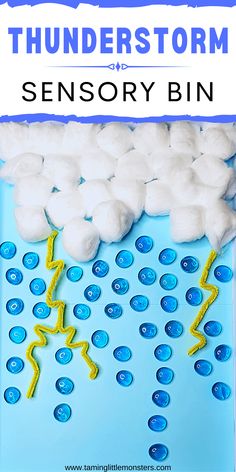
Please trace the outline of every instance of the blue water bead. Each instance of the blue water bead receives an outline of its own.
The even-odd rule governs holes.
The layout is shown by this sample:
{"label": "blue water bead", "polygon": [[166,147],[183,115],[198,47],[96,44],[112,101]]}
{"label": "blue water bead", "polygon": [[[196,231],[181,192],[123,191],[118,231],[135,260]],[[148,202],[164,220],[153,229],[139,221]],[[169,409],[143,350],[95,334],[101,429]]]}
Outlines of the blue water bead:
{"label": "blue water bead", "polygon": [[112,288],[115,293],[121,295],[125,294],[128,290],[129,288],[129,284],[127,280],[123,278],[116,278],[112,283]]}
{"label": "blue water bead", "polygon": [[167,335],[173,338],[177,338],[181,336],[183,332],[183,324],[178,321],[174,320],[170,320],[165,326],[165,331]]}
{"label": "blue water bead", "polygon": [[142,336],[143,337],[149,339],[150,339],[156,336],[157,332],[157,326],[152,323],[147,322],[142,324],[141,324],[139,328],[139,331]]}
{"label": "blue water bead", "polygon": [[168,273],[163,275],[162,276],[159,282],[161,287],[166,290],[173,290],[176,286],[178,281],[176,276],[174,274],[170,274]]}
{"label": "blue water bead", "polygon": [[20,314],[23,310],[24,308],[24,304],[23,300],[22,300],[18,298],[15,298],[8,300],[6,306],[7,312],[11,314],[12,315],[16,315]]}
{"label": "blue water bead", "polygon": [[157,346],[154,352],[155,357],[160,361],[166,362],[165,361],[169,360],[172,355],[172,350],[170,346],[166,344],[159,344],[161,345]]}
{"label": "blue water bead", "polygon": [[76,318],[81,320],[85,320],[90,317],[91,311],[91,310],[89,306],[85,304],[76,304],[73,309],[73,313]]}
{"label": "blue water bead", "polygon": [[161,367],[161,368],[157,370],[156,375],[157,380],[162,384],[166,385],[170,383],[171,383],[174,377],[174,373],[172,369],[165,367]]}
{"label": "blue water bead", "polygon": [[159,260],[161,264],[166,265],[172,264],[176,259],[177,255],[176,251],[170,248],[166,248],[160,252],[159,256]]}
{"label": "blue water bead", "polygon": [[10,404],[14,404],[18,402],[21,396],[21,393],[19,389],[15,387],[9,387],[5,390],[4,394],[4,398],[6,402]]}
{"label": "blue water bead", "polygon": [[197,360],[194,365],[194,368],[197,373],[202,376],[207,376],[211,374],[213,367],[211,363],[211,362],[208,361],[203,359],[199,359],[201,360]]}
{"label": "blue water bead", "polygon": [[127,268],[131,266],[134,260],[133,254],[130,251],[126,250],[121,250],[117,255],[115,260],[117,265],[121,268]]}
{"label": "blue water bead", "polygon": [[109,340],[109,336],[107,332],[103,330],[96,330],[92,335],[91,339],[93,344],[98,348],[103,348],[108,344]]}
{"label": "blue water bead", "polygon": [[191,256],[185,256],[181,261],[181,267],[185,272],[189,273],[193,273],[198,270],[199,266],[199,262],[198,261],[195,257]]}
{"label": "blue water bead", "polygon": [[17,357],[13,357],[9,358],[6,364],[7,370],[12,373],[15,374],[19,373],[23,370],[24,366],[24,362],[21,358]]}
{"label": "blue water bead", "polygon": [[213,385],[212,390],[212,392],[216,399],[217,398],[219,400],[224,400],[228,399],[231,394],[231,388],[226,384],[222,382],[217,382]]}
{"label": "blue water bead", "polygon": [[9,332],[9,336],[11,340],[12,341],[17,344],[18,344],[22,343],[25,339],[27,334],[25,328],[21,326],[14,326]]}
{"label": "blue water bead", "polygon": [[232,279],[233,275],[233,272],[230,267],[223,265],[219,265],[221,266],[216,267],[214,271],[214,275],[217,280],[221,282],[228,282]]}
{"label": "blue water bead", "polygon": [[191,288],[187,290],[185,297],[187,302],[191,305],[193,306],[197,306],[201,304],[203,299],[203,295],[201,290],[199,288],[195,287],[191,287]]}
{"label": "blue water bead", "polygon": [[208,321],[204,326],[204,330],[207,335],[213,337],[220,335],[222,331],[222,327],[221,323],[217,321],[211,320],[212,321]]}
{"label": "blue water bead", "polygon": [[162,298],[160,303],[162,308],[165,312],[171,313],[175,311],[177,311],[176,310],[178,306],[178,302],[176,298],[172,296],[166,296]]}
{"label": "blue water bead", "polygon": [[40,319],[44,319],[48,317],[49,316],[51,312],[51,308],[44,302],[40,302],[36,304],[35,304],[33,308],[33,314],[36,318]]}
{"label": "blue water bead", "polygon": [[37,253],[33,252],[29,252],[24,255],[22,260],[24,267],[30,270],[32,270],[38,266],[39,262],[39,257]]}
{"label": "blue water bead", "polygon": [[170,402],[170,396],[168,392],[162,390],[158,390],[153,393],[152,398],[153,402],[158,406],[164,408],[168,406]]}
{"label": "blue water bead", "polygon": [[160,415],[155,415],[148,419],[148,425],[151,430],[158,432],[160,432],[166,429],[167,425],[167,421],[166,418]]}
{"label": "blue water bead", "polygon": [[70,419],[71,415],[71,409],[69,405],[64,403],[63,404],[59,404],[54,410],[54,418],[60,422],[66,422]]}
{"label": "blue water bead", "polygon": [[115,303],[111,303],[107,305],[106,305],[104,309],[105,314],[110,318],[115,319],[119,318],[122,314],[123,313],[123,309],[122,309],[121,305]]}
{"label": "blue water bead", "polygon": [[16,247],[14,243],[9,241],[5,241],[7,242],[3,242],[0,246],[0,255],[5,259],[11,259],[15,256],[16,252]]}
{"label": "blue water bead", "polygon": [[133,376],[131,372],[130,371],[122,370],[123,371],[119,371],[116,376],[116,379],[119,384],[125,387],[126,387],[130,386],[133,381]]}
{"label": "blue water bead", "polygon": [[109,266],[108,263],[102,260],[99,260],[95,262],[92,267],[92,271],[95,276],[101,278],[106,276],[109,270]]}
{"label": "blue water bead", "polygon": [[230,346],[223,344],[216,347],[214,352],[215,358],[219,361],[223,362],[228,360],[230,357],[232,353],[232,350]]}
{"label": "blue water bead", "polygon": [[98,285],[92,284],[93,285],[89,285],[84,291],[84,295],[87,300],[91,302],[94,302],[99,299],[99,298],[101,294],[101,289]]}
{"label": "blue water bead", "polygon": [[135,295],[130,301],[130,305],[132,309],[138,312],[141,312],[146,310],[149,304],[149,302],[148,298],[144,295]]}
{"label": "blue water bead", "polygon": [[74,387],[74,383],[73,382],[70,378],[66,377],[61,377],[59,378],[58,378],[55,385],[58,392],[64,395],[68,395],[69,394],[73,391]]}
{"label": "blue water bead", "polygon": [[153,284],[156,280],[156,273],[153,269],[148,267],[143,267],[138,274],[138,278],[141,283],[148,286]]}
{"label": "blue water bead", "polygon": [[39,296],[43,294],[45,292],[46,288],[46,284],[44,280],[40,278],[34,278],[30,283],[30,290],[34,295]]}
{"label": "blue water bead", "polygon": [[70,280],[72,282],[77,282],[82,278],[83,272],[82,268],[78,266],[71,266],[67,271],[66,275],[69,281]]}
{"label": "blue water bead", "polygon": [[56,354],[55,352],[55,357],[57,361],[57,362],[63,365],[68,364],[71,360],[73,356],[72,351],[70,348],[64,347],[57,350]]}
{"label": "blue water bead", "polygon": [[152,249],[153,245],[153,241],[151,237],[145,235],[140,237],[135,241],[135,246],[138,251],[142,253],[147,253]]}
{"label": "blue water bead", "polygon": [[10,268],[6,273],[6,278],[9,283],[13,285],[18,285],[22,282],[23,278],[23,274],[22,273],[19,269],[15,268]]}
{"label": "blue water bead", "polygon": [[153,444],[149,449],[149,454],[152,459],[156,461],[163,461],[167,458],[168,454],[168,449],[165,445],[161,444]]}
{"label": "blue water bead", "polygon": [[128,361],[131,358],[132,354],[130,348],[126,346],[118,346],[113,352],[114,357],[119,361],[124,362]]}

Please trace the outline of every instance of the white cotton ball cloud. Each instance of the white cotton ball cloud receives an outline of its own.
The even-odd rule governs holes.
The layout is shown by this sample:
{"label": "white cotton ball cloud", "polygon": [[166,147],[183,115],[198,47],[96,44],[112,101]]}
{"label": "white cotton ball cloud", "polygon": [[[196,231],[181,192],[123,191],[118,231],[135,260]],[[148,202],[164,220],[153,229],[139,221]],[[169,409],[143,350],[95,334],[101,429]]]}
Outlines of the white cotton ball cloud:
{"label": "white cotton ball cloud", "polygon": [[90,218],[92,215],[95,208],[98,204],[112,199],[113,198],[111,190],[111,185],[109,181],[103,180],[93,180],[82,183],[79,188],[85,210],[86,217]]}
{"label": "white cotton ball cloud", "polygon": [[41,172],[43,163],[43,158],[41,155],[29,153],[25,153],[16,156],[6,162],[0,170],[0,178],[3,178],[7,182],[13,184],[20,178],[38,174]]}
{"label": "white cotton ball cloud", "polygon": [[221,159],[226,160],[230,158],[235,153],[236,149],[234,142],[228,137],[224,129],[220,127],[212,127],[207,129],[202,134],[200,145],[200,149],[202,153],[210,154]]}
{"label": "white cotton ball cloud", "polygon": [[129,231],[133,223],[134,219],[134,215],[130,209],[121,201],[117,200],[113,200],[101,203],[95,208],[93,214],[93,222],[99,232],[100,238],[103,241],[107,243],[116,242],[120,241]]}
{"label": "white cotton ball cloud", "polygon": [[220,200],[212,206],[206,209],[205,226],[206,236],[207,236],[212,247],[217,251],[222,247],[232,240],[236,235],[236,212],[230,209],[228,205],[222,200]]}
{"label": "white cotton ball cloud", "polygon": [[87,221],[81,218],[75,218],[65,225],[62,234],[62,240],[65,251],[75,260],[81,262],[85,262],[90,260],[94,258],[97,252],[99,245],[100,241],[99,237],[99,233],[93,223]]}
{"label": "white cotton ball cloud", "polygon": [[193,162],[192,168],[200,180],[202,182],[207,185],[218,188],[220,190],[220,194],[222,197],[233,184],[235,180],[235,173],[233,169],[228,167],[223,160],[214,157],[209,155],[203,155],[198,159]]}
{"label": "white cotton ball cloud", "polygon": [[88,152],[88,150],[91,150],[97,146],[96,140],[96,136],[100,129],[102,125],[94,124],[85,124],[74,122],[70,122],[66,125],[63,140],[61,153],[62,151],[66,154],[78,155],[84,151]]}
{"label": "white cotton ball cloud", "polygon": [[179,153],[191,154],[193,156],[197,158],[200,154],[198,139],[198,135],[196,126],[194,124],[187,122],[175,122],[171,123],[170,128],[170,145],[173,150]]}
{"label": "white cotton ball cloud", "polygon": [[86,180],[101,179],[108,179],[114,176],[116,163],[116,159],[102,150],[97,147],[97,148],[90,152],[84,151],[81,157],[80,162],[80,168],[82,177]]}
{"label": "white cotton ball cloud", "polygon": [[12,123],[0,123],[0,157],[3,161],[7,161],[15,156],[25,152],[29,152],[29,137],[28,139],[29,127],[25,124],[20,124],[10,122]]}
{"label": "white cotton ball cloud", "polygon": [[14,189],[14,193],[15,201],[16,205],[25,206],[40,206],[45,208],[49,199],[50,194],[53,188],[53,183],[45,177],[41,175],[37,175],[35,176],[30,176],[22,178],[17,181]]}
{"label": "white cotton ball cloud", "polygon": [[157,179],[169,180],[170,176],[178,172],[191,166],[193,161],[192,155],[188,154],[179,154],[174,151],[170,149],[166,149],[168,150],[159,151],[151,154],[150,156],[149,163],[152,169],[154,178]]}
{"label": "white cotton ball cloud", "polygon": [[112,156],[117,159],[122,155],[129,151],[133,146],[133,134],[129,127],[122,123],[110,123],[105,125],[103,129],[99,131],[96,137],[97,143],[100,148]]}
{"label": "white cotton ball cloud", "polygon": [[64,191],[69,191],[76,187],[79,183],[81,176],[79,164],[79,159],[69,155],[59,154],[48,154],[45,156],[42,174],[47,178],[52,181],[54,186],[59,190]]}
{"label": "white cotton ball cloud", "polygon": [[65,192],[56,192],[52,193],[48,201],[46,208],[46,212],[52,224],[58,228],[62,228],[66,224],[76,217],[85,217],[85,210],[83,204],[83,200],[81,195],[79,189],[77,189],[69,193]]}
{"label": "white cotton ball cloud", "polygon": [[140,180],[144,182],[149,181],[153,179],[153,172],[148,162],[147,156],[135,150],[131,150],[131,151],[125,154],[119,158],[115,172],[115,176],[120,179],[125,179]]}
{"label": "white cotton ball cloud", "polygon": [[143,123],[137,125],[133,132],[133,140],[134,148],[138,151],[144,154],[151,154],[152,152],[168,148],[169,144],[169,134],[167,126],[165,123]]}
{"label": "white cotton ball cloud", "polygon": [[51,233],[51,228],[48,223],[43,207],[34,207],[26,206],[24,207],[19,207],[15,208],[15,214],[16,226],[19,233],[22,239],[28,242],[36,242],[44,240],[48,238]]}
{"label": "white cotton ball cloud", "polygon": [[189,205],[189,206],[175,208],[171,210],[170,214],[171,234],[173,241],[178,243],[194,241],[203,237],[205,232],[204,217],[204,209],[199,206],[193,206]]}
{"label": "white cotton ball cloud", "polygon": [[65,129],[62,124],[58,123],[46,122],[48,123],[34,123],[29,126],[28,151],[33,153],[42,154],[42,155],[61,152],[62,145],[63,141],[63,136]]}
{"label": "white cotton ball cloud", "polygon": [[122,179],[115,178],[111,180],[111,191],[115,199],[122,201],[133,212],[135,221],[139,219],[144,209],[145,200],[146,188],[145,184],[141,181],[136,180]]}
{"label": "white cotton ball cloud", "polygon": [[168,215],[175,202],[170,187],[166,184],[160,181],[155,180],[146,184],[146,194],[145,207],[145,211],[149,216]]}

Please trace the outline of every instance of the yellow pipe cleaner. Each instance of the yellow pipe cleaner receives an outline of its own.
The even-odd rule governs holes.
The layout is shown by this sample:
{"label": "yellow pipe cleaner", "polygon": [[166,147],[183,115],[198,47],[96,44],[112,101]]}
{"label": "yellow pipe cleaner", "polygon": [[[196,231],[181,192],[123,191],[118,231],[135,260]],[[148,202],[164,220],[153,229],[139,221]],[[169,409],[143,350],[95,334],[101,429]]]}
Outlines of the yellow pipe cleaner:
{"label": "yellow pipe cleaner", "polygon": [[98,366],[93,362],[88,354],[89,345],[88,341],[72,342],[77,330],[72,326],[64,327],[65,302],[61,300],[53,300],[53,293],[64,268],[64,260],[53,261],[54,245],[54,241],[58,233],[59,232],[53,231],[51,235],[49,236],[47,245],[46,268],[49,270],[56,269],[46,294],[46,303],[51,308],[57,308],[58,312],[57,320],[55,326],[52,328],[39,324],[34,327],[34,330],[39,339],[39,340],[32,342],[28,347],[26,353],[26,357],[33,369],[33,377],[27,392],[27,397],[31,398],[34,394],[40,374],[40,368],[38,363],[34,357],[34,349],[37,347],[43,347],[47,345],[47,339],[44,333],[51,334],[55,334],[59,333],[67,335],[65,345],[70,348],[81,348],[81,354],[90,369],[89,379],[96,379],[98,372]]}
{"label": "yellow pipe cleaner", "polygon": [[206,290],[211,291],[211,295],[209,297],[202,305],[194,321],[190,327],[190,333],[195,337],[199,339],[199,342],[189,349],[188,354],[190,356],[194,354],[205,346],[207,342],[206,338],[203,333],[197,330],[198,327],[205,315],[211,304],[215,301],[217,297],[219,292],[218,288],[214,285],[207,283],[207,281],[210,269],[217,256],[217,254],[213,249],[210,253],[206,263],[203,270],[199,283],[200,287]]}

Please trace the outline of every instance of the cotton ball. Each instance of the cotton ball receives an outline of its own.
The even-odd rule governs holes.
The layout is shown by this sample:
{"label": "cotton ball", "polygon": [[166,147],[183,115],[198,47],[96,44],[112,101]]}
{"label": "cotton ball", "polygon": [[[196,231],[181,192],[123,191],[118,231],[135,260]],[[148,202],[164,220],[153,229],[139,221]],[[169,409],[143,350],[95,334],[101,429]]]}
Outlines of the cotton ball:
{"label": "cotton ball", "polygon": [[42,168],[43,159],[41,155],[34,154],[30,153],[25,153],[16,156],[6,162],[4,166],[0,170],[0,177],[4,179],[7,183],[15,183],[16,180],[23,177],[39,174]]}
{"label": "cotton ball", "polygon": [[34,123],[30,124],[29,129],[29,136],[28,147],[27,151],[30,152],[44,155],[54,153],[61,152],[62,145],[63,141],[64,129],[64,124],[47,122],[45,123]]}
{"label": "cotton ball", "polygon": [[115,158],[98,148],[90,152],[84,151],[81,158],[80,163],[81,175],[85,180],[100,179],[108,179],[114,176],[116,162]]}
{"label": "cotton ball", "polygon": [[160,149],[167,149],[169,145],[169,134],[167,126],[165,123],[142,123],[137,126],[133,132],[133,141],[135,149],[140,152],[146,154],[150,154],[154,151]]}
{"label": "cotton ball", "polygon": [[115,176],[120,179],[125,179],[140,180],[145,182],[149,181],[153,179],[153,172],[148,162],[147,157],[143,154],[135,150],[132,150],[119,158],[115,172]]}
{"label": "cotton ball", "polygon": [[222,160],[209,155],[203,155],[193,163],[192,167],[200,180],[205,184],[219,188],[221,192],[221,197],[225,194],[228,188],[232,185],[235,180],[235,174],[233,169],[228,167]]}
{"label": "cotton ball", "polygon": [[14,191],[15,203],[22,206],[37,206],[46,207],[49,197],[53,187],[53,184],[46,177],[39,175],[34,176],[30,176],[19,179],[16,183]]}
{"label": "cotton ball", "polygon": [[81,262],[85,262],[93,259],[97,252],[100,243],[98,230],[96,228],[92,223],[85,220],[81,218],[76,218],[71,221],[65,225],[62,234],[62,238],[63,246],[65,250],[71,257],[77,261]]}
{"label": "cotton ball", "polygon": [[235,150],[235,146],[229,138],[223,128],[217,127],[208,128],[208,129],[202,133],[201,146],[201,152],[203,153],[210,154],[221,159],[226,160],[230,158],[234,154]]}
{"label": "cotton ball", "polygon": [[113,200],[104,202],[97,205],[93,213],[93,222],[99,232],[101,240],[108,243],[120,241],[129,231],[131,227],[134,220],[134,215],[130,209],[121,201],[117,200]]}
{"label": "cotton ball", "polygon": [[170,176],[169,182],[174,198],[175,206],[185,206],[189,204],[192,205],[209,206],[209,204],[213,204],[216,200],[220,198],[222,193],[219,188],[211,187],[200,182],[197,177],[193,169],[189,167],[190,168],[185,169]]}
{"label": "cotton ball", "polygon": [[22,239],[28,242],[35,242],[44,240],[48,238],[51,233],[51,229],[47,221],[44,211],[43,207],[32,207],[27,206],[23,207],[19,207],[15,208],[15,217],[17,229]]}
{"label": "cotton ball", "polygon": [[228,200],[229,200],[233,199],[236,194],[236,171],[235,173],[234,169],[230,169],[232,172],[232,177],[229,183],[226,191],[224,195],[224,198]]}
{"label": "cotton ball", "polygon": [[112,199],[111,186],[110,182],[105,180],[90,180],[92,181],[87,181],[80,185],[79,188],[83,201],[83,205],[85,209],[86,215],[89,219],[91,217],[93,212],[95,208],[98,204]]}
{"label": "cotton ball", "polygon": [[217,251],[222,247],[232,240],[236,235],[236,212],[230,209],[228,205],[222,200],[220,200],[213,205],[209,207],[206,212],[206,221],[205,225],[206,229],[206,234],[212,247]]}
{"label": "cotton ball", "polygon": [[171,123],[170,132],[170,144],[173,149],[179,153],[183,153],[190,154],[195,157],[198,157],[200,154],[198,143],[198,134],[195,126],[188,122],[183,122],[175,122]]}
{"label": "cotton ball", "polygon": [[146,184],[146,189],[145,212],[151,216],[164,215],[168,215],[170,211],[174,204],[173,196],[170,187],[166,184],[162,182],[156,180]]}
{"label": "cotton ball", "polygon": [[116,199],[122,201],[127,207],[131,209],[134,215],[135,222],[139,219],[142,213],[144,208],[146,188],[145,184],[142,182],[137,180],[119,179],[115,178],[111,180],[111,189],[112,193]]}
{"label": "cotton ball", "polygon": [[26,124],[10,123],[0,123],[0,159],[7,161],[15,156],[25,152],[29,152],[28,145],[28,133],[29,129]]}
{"label": "cotton ball", "polygon": [[210,128],[216,128],[216,127],[221,129],[225,131],[226,132],[230,131],[234,125],[234,123],[224,123],[206,122],[202,122],[201,125],[202,131],[205,131]]}
{"label": "cotton ball", "polygon": [[85,210],[83,204],[82,197],[78,189],[68,193],[64,192],[56,192],[52,193],[49,199],[48,203],[46,207],[46,212],[51,221],[53,225],[59,228],[63,227],[66,224],[73,219],[77,217],[85,217]]}
{"label": "cotton ball", "polygon": [[187,168],[191,166],[193,159],[190,154],[179,154],[170,149],[164,151],[152,153],[150,156],[149,162],[153,171],[154,178],[169,180],[170,176],[175,173]]}
{"label": "cotton ball", "polygon": [[79,166],[79,159],[74,157],[75,156],[60,154],[47,154],[44,160],[43,175],[52,181],[55,187],[59,190],[69,191],[76,187],[80,180],[81,174]]}
{"label": "cotton ball", "polygon": [[87,151],[91,149],[96,147],[96,136],[102,125],[94,124],[83,124],[75,122],[69,122],[65,127],[65,131],[63,139],[62,151],[69,154],[74,154],[76,155],[81,153],[85,150]]}
{"label": "cotton ball", "polygon": [[120,123],[109,123],[98,133],[96,137],[98,146],[103,150],[115,158],[119,158],[123,154],[129,151],[133,146],[132,136],[132,132],[126,124]]}
{"label": "cotton ball", "polygon": [[171,234],[173,241],[178,243],[194,241],[203,237],[204,235],[204,211],[202,207],[190,205],[188,206],[175,208],[171,210],[170,214]]}

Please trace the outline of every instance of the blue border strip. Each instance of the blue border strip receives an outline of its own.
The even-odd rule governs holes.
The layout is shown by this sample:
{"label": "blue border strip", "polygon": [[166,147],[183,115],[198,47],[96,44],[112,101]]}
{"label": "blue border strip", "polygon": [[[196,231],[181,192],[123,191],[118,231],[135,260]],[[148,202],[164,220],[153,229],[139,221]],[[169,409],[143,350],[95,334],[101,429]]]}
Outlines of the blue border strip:
{"label": "blue border strip", "polygon": [[83,1],[77,0],[0,0],[0,5],[4,4],[8,4],[10,7],[14,7],[26,5],[33,6],[40,4],[50,3],[65,5],[72,8],[77,8],[79,4],[83,3],[103,8],[128,7],[138,7],[152,5],[186,6],[195,8],[196,7],[216,6],[225,7],[232,7],[236,5],[236,0],[169,0],[81,0]]}

